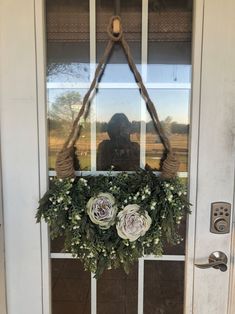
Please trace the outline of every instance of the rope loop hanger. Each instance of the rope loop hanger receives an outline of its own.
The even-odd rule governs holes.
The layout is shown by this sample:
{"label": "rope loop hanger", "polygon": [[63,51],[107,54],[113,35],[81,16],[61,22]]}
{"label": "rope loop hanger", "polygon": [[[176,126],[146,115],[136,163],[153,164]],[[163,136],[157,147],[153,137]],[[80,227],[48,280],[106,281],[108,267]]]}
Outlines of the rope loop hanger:
{"label": "rope loop hanger", "polygon": [[75,177],[74,161],[75,155],[75,144],[80,134],[81,128],[80,121],[82,117],[86,118],[90,108],[90,101],[92,92],[96,89],[98,83],[103,73],[113,47],[116,43],[120,43],[123,49],[127,59],[129,67],[133,74],[140,91],[141,95],[145,101],[147,109],[150,115],[157,133],[158,133],[165,150],[165,154],[161,161],[161,165],[160,169],[162,178],[172,178],[176,176],[179,168],[179,162],[172,150],[170,142],[162,126],[153,102],[150,98],[141,76],[134,62],[129,46],[124,37],[122,24],[120,16],[112,16],[108,25],[107,30],[109,41],[99,62],[89,89],[83,99],[82,106],[79,112],[73,123],[70,133],[61,150],[57,156],[55,169],[58,177],[61,178],[70,178]]}

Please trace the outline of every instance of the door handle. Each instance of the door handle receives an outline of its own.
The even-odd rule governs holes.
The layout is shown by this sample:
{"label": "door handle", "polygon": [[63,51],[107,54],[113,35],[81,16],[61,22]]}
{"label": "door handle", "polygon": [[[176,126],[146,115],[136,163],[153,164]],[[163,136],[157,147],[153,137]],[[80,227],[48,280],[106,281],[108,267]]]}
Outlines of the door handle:
{"label": "door handle", "polygon": [[208,263],[202,264],[195,264],[196,267],[203,269],[213,268],[218,269],[223,272],[227,271],[227,264],[228,260],[226,254],[220,251],[214,251],[216,252],[211,253],[208,259]]}

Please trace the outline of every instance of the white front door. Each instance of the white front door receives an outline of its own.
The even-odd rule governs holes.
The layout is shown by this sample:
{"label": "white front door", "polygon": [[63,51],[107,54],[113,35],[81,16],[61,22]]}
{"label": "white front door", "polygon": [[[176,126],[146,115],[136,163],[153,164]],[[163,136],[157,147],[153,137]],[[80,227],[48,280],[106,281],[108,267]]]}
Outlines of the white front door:
{"label": "white front door", "polygon": [[[162,258],[147,256],[141,259],[128,277],[120,271],[109,271],[97,282],[87,273],[83,272],[79,263],[61,249],[61,241],[48,242],[47,226],[34,224],[37,202],[47,188],[48,175],[54,175],[55,154],[61,144],[77,108],[61,102],[64,96],[82,97],[88,88],[96,63],[104,47],[106,20],[114,13],[114,2],[102,0],[78,1],[44,0],[2,0],[0,12],[0,69],[1,135],[3,197],[5,244],[7,314],[81,314],[125,314],[189,314],[231,314],[235,312],[235,306],[231,297],[234,290],[234,281],[233,241],[234,227],[232,223],[234,194],[235,121],[235,69],[233,55],[235,48],[235,37],[234,1],[195,0],[193,7],[191,1],[182,0],[172,1],[139,0],[127,2],[121,0],[121,15],[127,31],[126,36],[150,94],[168,131],[173,145],[181,161],[180,175],[189,188],[189,198],[192,205],[192,213],[182,227],[182,234],[186,239],[183,245],[167,249]],[[107,139],[106,124],[114,113],[121,111],[127,115],[133,126],[132,140],[140,144],[140,165],[148,163],[156,167],[162,149],[152,129],[143,103],[120,50],[116,47],[101,83],[99,92],[93,102],[92,111],[79,144],[81,148],[79,158],[83,171],[105,170],[97,159],[97,147],[100,142]],[[210,232],[211,203],[224,202],[231,204],[230,232],[218,234]],[[197,268],[194,264],[206,264],[211,253],[217,251],[224,252],[228,258],[227,271],[211,268]],[[220,216],[223,205],[217,205],[213,217],[227,217],[227,212]],[[57,122],[63,116],[63,125]]]}

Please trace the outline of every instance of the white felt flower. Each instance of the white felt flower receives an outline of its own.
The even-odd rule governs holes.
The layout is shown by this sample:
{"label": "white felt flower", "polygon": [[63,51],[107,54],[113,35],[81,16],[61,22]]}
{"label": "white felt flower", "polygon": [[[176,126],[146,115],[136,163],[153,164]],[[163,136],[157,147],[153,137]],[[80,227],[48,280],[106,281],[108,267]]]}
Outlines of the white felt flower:
{"label": "white felt flower", "polygon": [[93,223],[98,225],[102,229],[107,229],[112,225],[114,224],[117,211],[117,208],[115,204],[115,200],[113,196],[109,193],[99,193],[96,197],[92,197],[88,202],[86,208],[87,208],[87,212],[90,218]]}
{"label": "white felt flower", "polygon": [[135,204],[131,204],[126,206],[123,210],[118,213],[118,222],[116,226],[117,231],[119,236],[123,239],[126,239],[132,242],[136,240],[141,236],[145,235],[145,233],[149,230],[152,221],[150,216],[148,215],[147,211],[144,211],[144,213],[139,211],[140,207],[139,205]]}

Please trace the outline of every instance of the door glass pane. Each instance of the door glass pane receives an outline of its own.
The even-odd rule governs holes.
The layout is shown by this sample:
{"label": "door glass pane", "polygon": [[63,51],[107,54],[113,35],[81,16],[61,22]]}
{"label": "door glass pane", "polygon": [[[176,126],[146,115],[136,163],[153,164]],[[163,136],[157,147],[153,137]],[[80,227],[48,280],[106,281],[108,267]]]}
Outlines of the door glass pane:
{"label": "door glass pane", "polygon": [[140,168],[140,95],[138,89],[109,89],[105,90],[100,89],[97,94],[97,112],[96,125],[97,135],[96,139],[97,147],[97,170],[110,170],[112,165],[114,170],[134,170]]}
{"label": "door glass pane", "polygon": [[[147,72],[144,78],[147,82],[147,89],[155,105],[166,132],[170,138],[174,150],[181,161],[180,172],[184,177],[180,179],[187,185],[189,115],[191,87],[191,52],[192,0],[149,0],[148,17],[144,22],[142,11],[143,0],[130,1],[120,0],[120,13],[126,38],[138,68],[141,73],[141,52],[147,51]],[[153,168],[159,168],[159,161],[163,152],[162,145],[142,102],[138,88],[133,88],[135,80],[129,68],[125,55],[119,44],[116,44],[105,71],[101,79],[102,87],[98,88],[92,104],[93,111],[86,121],[81,135],[76,145],[79,163],[76,168],[84,171],[93,169],[96,158],[96,170],[108,170],[114,164],[114,170],[133,170],[145,161]],[[78,111],[91,79],[90,75],[90,37],[89,33],[90,13],[96,14],[96,42],[95,49],[91,51],[91,55],[96,54],[96,63],[100,58],[108,39],[106,31],[107,24],[114,11],[117,1],[103,0],[96,0],[96,12],[90,12],[88,0],[46,0],[47,31],[48,143],[49,160],[49,170],[54,170],[56,154],[61,147],[69,131],[74,118]],[[162,313],[167,314],[183,314],[184,262],[174,261],[156,261],[144,260],[144,291],[138,291],[138,262],[134,266],[128,276],[121,270],[107,270],[97,282],[97,313],[137,314],[138,310],[138,295],[144,294],[144,314]],[[52,314],[90,313],[91,309],[90,274],[83,271],[82,265],[77,260],[63,259],[61,254],[57,259],[52,258]],[[185,255],[185,245],[184,241],[173,247],[166,243],[163,254]],[[51,253],[65,253],[63,249],[63,239],[57,239],[51,242]],[[120,141],[118,148],[113,143],[120,131],[125,134],[127,142]],[[142,20],[148,29],[147,47],[143,46],[147,41],[142,32]],[[180,233],[185,239],[186,221],[180,224]],[[127,156],[124,165],[119,162]],[[95,45],[92,41],[91,49]],[[125,153],[129,149],[129,155]]]}
{"label": "door glass pane", "polygon": [[[186,172],[188,168],[188,145],[189,123],[190,90],[176,89],[150,89],[149,94],[154,104],[166,133],[170,140],[172,146],[180,162],[180,167],[179,171]],[[146,162],[153,168],[158,168],[163,151],[163,146],[157,133],[156,132],[149,114],[147,114],[146,125]]]}
{"label": "door glass pane", "polygon": [[[82,105],[82,100],[86,92],[86,89],[70,89],[62,88],[60,89],[48,89],[48,121],[49,135],[48,140],[49,150],[48,148],[49,156],[49,169],[54,171],[55,165],[56,155],[61,148],[69,133],[73,122],[77,115]],[[83,126],[80,137],[76,143],[76,150],[77,157],[76,170],[90,170],[90,126],[89,117],[85,120],[80,120]]]}
{"label": "door glass pane", "polygon": [[[139,70],[141,70],[140,64],[141,62],[141,18],[142,16],[141,11],[142,1],[140,0],[131,1],[121,0],[120,5],[121,15],[125,37],[130,47],[135,62]],[[116,44],[114,47],[105,71],[102,78],[102,82],[119,82],[136,83],[133,75],[129,69],[125,55],[120,44]],[[108,40],[107,27],[110,17],[114,15],[115,1],[105,0],[97,1],[97,62],[103,53]]]}
{"label": "door glass pane", "polygon": [[191,12],[192,1],[182,0],[172,1],[170,0],[158,1],[153,0],[149,2],[149,21],[148,25],[149,29],[148,48],[148,70],[147,79],[149,82],[168,83],[191,83],[191,42],[192,20],[192,10]]}
{"label": "door glass pane", "polygon": [[113,313],[118,314],[137,314],[138,283],[138,264],[136,263],[132,268],[128,276],[124,271],[120,269],[116,270],[112,270],[106,271],[98,281],[97,287],[98,291],[97,296],[97,314],[109,314]]}
{"label": "door glass pane", "polygon": [[81,263],[75,260],[61,259],[52,259],[51,263],[52,273],[52,308],[53,314],[90,314],[90,275],[88,272],[84,272],[83,267]]}
{"label": "door glass pane", "polygon": [[179,314],[183,313],[184,295],[184,262],[154,261],[145,261],[144,264],[145,273],[144,284],[144,314],[154,314],[152,313],[161,314]]}
{"label": "door glass pane", "polygon": [[60,83],[63,82],[89,82],[89,5],[89,1],[83,0],[78,1],[74,0],[64,1],[66,0],[47,0],[46,3],[47,38],[47,76],[48,82]]}

